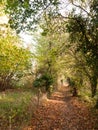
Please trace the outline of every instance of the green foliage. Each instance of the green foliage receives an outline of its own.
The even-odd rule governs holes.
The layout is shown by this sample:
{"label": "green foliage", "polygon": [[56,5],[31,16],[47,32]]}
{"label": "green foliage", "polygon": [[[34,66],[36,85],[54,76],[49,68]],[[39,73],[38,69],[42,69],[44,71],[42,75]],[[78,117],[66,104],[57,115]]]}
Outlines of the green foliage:
{"label": "green foliage", "polygon": [[11,81],[20,79],[23,76],[27,73],[27,69],[28,71],[31,67],[31,58],[32,56],[30,52],[22,47],[21,48],[19,44],[19,40],[16,36],[9,34],[5,34],[5,36],[1,38],[0,39],[0,62],[1,60],[0,65],[0,89],[4,89],[10,87],[11,83]]}
{"label": "green foliage", "polygon": [[41,87],[45,84],[44,83],[43,81],[42,78],[36,78],[33,83],[33,86],[39,88],[37,87]]}
{"label": "green foliage", "polygon": [[48,0],[50,1],[45,0],[41,1],[43,0],[36,1],[36,0],[33,1],[29,0],[21,1],[23,0],[16,0],[10,1],[12,0],[7,0],[6,8],[6,12],[10,15],[9,24],[10,22],[11,27],[16,29],[18,33],[22,30],[27,30],[31,29],[35,27],[35,24],[39,22],[42,15],[44,11],[48,9],[48,12],[50,7],[51,7],[53,11],[59,3],[58,4],[58,0]]}
{"label": "green foliage", "polygon": [[51,75],[46,73],[47,74],[42,75],[42,79],[45,81],[46,91],[48,91],[51,84],[52,86],[53,82],[53,79]]}
{"label": "green foliage", "polygon": [[3,93],[0,93],[0,129],[9,129],[11,126],[11,129],[21,129],[21,126],[27,123],[30,119],[31,115],[30,116],[29,106],[29,104],[31,108],[30,101],[31,103],[31,98],[34,96],[31,90],[22,90],[22,88],[20,92],[20,90],[10,91],[10,90]]}
{"label": "green foliage", "polygon": [[[97,78],[98,72],[98,50],[98,46],[97,44],[98,40],[97,36],[98,32],[97,28],[98,24],[96,21],[98,21],[97,13],[96,12],[97,10],[95,5],[97,5],[96,1],[95,1],[88,5],[90,9],[91,12],[88,13],[84,7],[80,6],[78,7],[83,11],[78,14],[77,14],[74,12],[72,12],[69,16],[69,18],[68,23],[66,27],[67,27],[67,31],[68,31],[70,35],[70,38],[69,49],[70,47],[74,55],[74,57],[77,62],[76,64],[79,66],[79,70],[83,72],[85,76],[82,77],[85,77],[86,75],[86,79],[89,79],[91,87],[92,94],[92,98],[96,93],[97,84],[98,76]],[[86,13],[86,15],[82,15],[84,14],[82,12]],[[81,55],[81,58],[78,56]],[[73,50],[72,48],[73,46]]]}
{"label": "green foliage", "polygon": [[46,73],[42,74],[38,79],[37,77],[33,83],[33,86],[35,87],[42,88],[40,87],[45,87],[46,91],[49,91],[50,85],[54,84],[53,83],[53,78],[50,74]]}
{"label": "green foliage", "polygon": [[66,38],[67,40],[67,35],[62,31],[65,29],[62,29],[62,25],[66,26],[65,25],[65,21],[58,16],[58,18],[52,17],[54,16],[50,17],[46,12],[43,17],[43,20],[41,24],[40,25],[41,29],[43,30],[40,37],[38,38],[37,39],[37,44],[35,48],[36,50],[35,54],[35,58],[37,65],[37,70],[36,68],[37,72],[36,73],[38,74],[47,73],[51,74],[54,80],[54,86],[57,82],[57,79],[59,74],[64,72],[65,71],[61,71],[65,69],[64,66],[65,68],[64,61],[66,59],[63,59],[64,54],[62,53],[64,53],[66,49],[65,47],[65,43],[67,42]]}

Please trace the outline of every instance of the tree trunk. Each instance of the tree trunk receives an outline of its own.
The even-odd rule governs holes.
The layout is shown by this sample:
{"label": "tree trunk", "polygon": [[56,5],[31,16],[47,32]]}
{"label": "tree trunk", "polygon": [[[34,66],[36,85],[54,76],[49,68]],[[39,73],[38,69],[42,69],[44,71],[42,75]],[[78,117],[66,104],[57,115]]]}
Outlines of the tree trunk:
{"label": "tree trunk", "polygon": [[77,97],[78,95],[77,88],[75,87],[73,87],[73,96]]}
{"label": "tree trunk", "polygon": [[96,95],[97,87],[97,76],[96,75],[92,77],[90,83],[91,81],[91,86],[92,98]]}
{"label": "tree trunk", "polygon": [[98,109],[98,98],[96,101],[95,108]]}

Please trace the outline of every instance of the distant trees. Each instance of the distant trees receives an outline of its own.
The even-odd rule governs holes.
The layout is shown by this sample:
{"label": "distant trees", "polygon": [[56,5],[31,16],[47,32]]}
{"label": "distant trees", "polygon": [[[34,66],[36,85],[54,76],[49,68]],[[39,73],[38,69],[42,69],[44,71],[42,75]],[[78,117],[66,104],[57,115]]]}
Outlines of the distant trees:
{"label": "distant trees", "polygon": [[55,18],[51,18],[48,14],[45,13],[43,17],[42,22],[40,25],[40,26],[42,30],[41,35],[38,39],[37,37],[38,42],[35,47],[36,52],[35,53],[35,58],[37,65],[37,75],[38,75],[42,74],[40,75],[46,74],[51,75],[51,78],[52,76],[54,82],[53,83],[56,88],[57,86],[57,81],[58,77],[62,72],[62,71],[64,68],[63,61],[64,63],[63,54],[64,51],[63,51],[67,37],[66,34],[63,33],[62,28],[60,30],[60,28],[64,21],[59,18],[55,19],[57,18],[53,17]]}

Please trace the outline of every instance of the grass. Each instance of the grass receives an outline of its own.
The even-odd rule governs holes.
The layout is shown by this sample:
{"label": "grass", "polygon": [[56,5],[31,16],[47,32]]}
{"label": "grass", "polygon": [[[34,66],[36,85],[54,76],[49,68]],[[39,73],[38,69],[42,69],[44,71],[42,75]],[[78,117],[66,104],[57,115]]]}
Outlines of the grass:
{"label": "grass", "polygon": [[31,114],[29,110],[29,106],[32,98],[34,96],[34,92],[33,94],[32,90],[28,89],[27,90],[23,90],[19,89],[21,90],[11,90],[3,92],[0,93],[0,129],[5,130],[14,130],[12,129],[17,130],[19,130],[22,125],[28,122],[29,118],[30,118],[30,114]]}

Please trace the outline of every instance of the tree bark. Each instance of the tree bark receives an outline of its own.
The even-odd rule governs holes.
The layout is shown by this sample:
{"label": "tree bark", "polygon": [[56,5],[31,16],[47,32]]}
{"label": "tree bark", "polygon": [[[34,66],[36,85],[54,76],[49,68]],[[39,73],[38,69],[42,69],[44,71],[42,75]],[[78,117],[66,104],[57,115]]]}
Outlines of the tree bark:
{"label": "tree bark", "polygon": [[97,76],[95,74],[91,79],[90,84],[91,82],[91,86],[92,98],[96,95],[97,87]]}
{"label": "tree bark", "polygon": [[78,96],[77,88],[75,87],[73,87],[73,96],[76,97]]}

